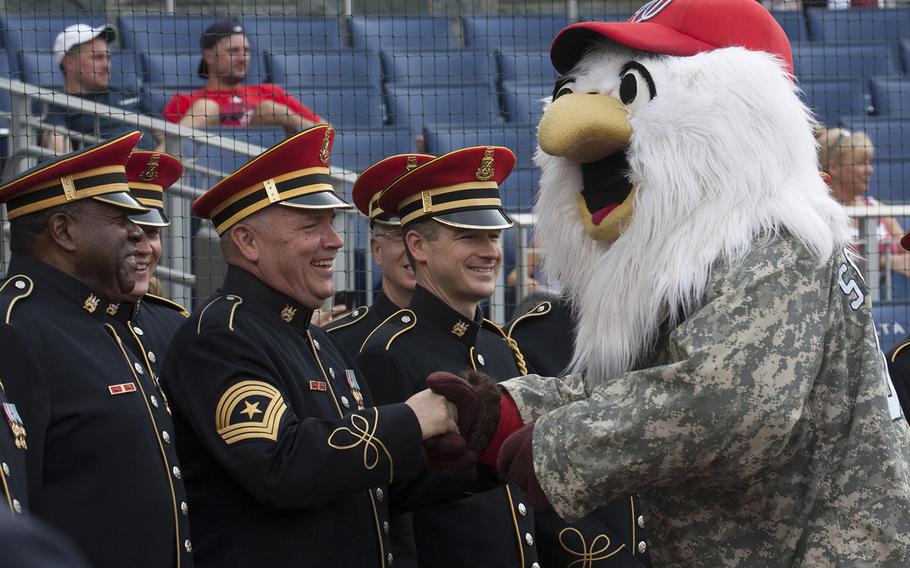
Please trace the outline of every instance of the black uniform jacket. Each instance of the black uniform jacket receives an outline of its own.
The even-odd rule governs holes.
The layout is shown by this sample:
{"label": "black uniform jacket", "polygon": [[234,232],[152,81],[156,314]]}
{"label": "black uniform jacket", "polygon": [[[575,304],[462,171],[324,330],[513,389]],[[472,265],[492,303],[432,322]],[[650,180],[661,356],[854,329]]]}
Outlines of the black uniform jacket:
{"label": "black uniform jacket", "polygon": [[27,517],[13,518],[0,510],[0,566],[11,568],[88,568],[88,565],[70,541],[37,519]]}
{"label": "black uniform jacket", "polygon": [[[5,287],[15,293],[0,306],[8,321],[34,352],[42,372],[23,381],[4,376],[8,396],[16,401],[27,429],[26,461],[30,507],[33,513],[72,538],[95,567],[188,567],[192,565],[184,489],[175,450],[172,421],[157,384],[158,367],[136,353],[149,351],[143,344],[144,329],[115,320],[120,307],[80,281],[26,254],[14,253]],[[131,342],[139,346],[135,351],[128,347]]]}
{"label": "black uniform jacket", "polygon": [[352,357],[356,357],[370,333],[384,321],[401,308],[394,304],[380,291],[376,296],[372,305],[358,307],[347,314],[330,322],[323,327]]}
{"label": "black uniform jacket", "polygon": [[[422,568],[458,567],[462,566],[508,568],[534,565],[537,559],[533,526],[534,511],[525,505],[523,493],[513,485],[502,486],[492,483],[492,473],[483,468],[475,482],[436,473],[412,480],[420,489],[409,488],[400,507],[413,510],[414,531],[419,563]],[[424,388],[427,375],[439,369],[458,373],[473,368],[503,380],[522,374],[517,363],[521,356],[509,346],[503,331],[477,314],[474,320],[465,318],[422,287],[417,285],[409,307],[396,313],[372,333],[357,359],[377,400],[381,402],[401,401]],[[434,503],[458,498],[448,503],[420,508]]]}
{"label": "black uniform jacket", "polygon": [[146,332],[144,337],[154,353],[152,359],[163,359],[172,338],[180,326],[185,322],[189,315],[188,311],[182,306],[168,299],[150,294],[146,294],[134,307],[133,320],[143,327]]}
{"label": "black uniform jacket", "polygon": [[[551,511],[537,511],[536,528],[541,566],[556,568],[573,568],[582,565],[588,568],[626,567],[637,568],[650,565],[647,536],[637,497],[632,496],[615,500],[573,523],[567,523]],[[544,301],[512,321],[507,327],[509,337],[515,341],[527,360],[528,371],[545,376],[561,376],[570,364],[573,352],[574,322],[568,301],[562,298],[556,301]]]}
{"label": "black uniform jacket", "polygon": [[389,544],[387,484],[415,473],[422,455],[421,430],[415,415],[404,403],[376,407],[353,361],[322,329],[309,327],[311,311],[239,268],[229,267],[223,288],[203,303],[177,332],[166,357],[164,375],[174,409],[180,452],[187,472],[185,477],[192,505],[191,525],[198,534],[194,551],[197,567],[253,566],[382,567],[393,565]]}
{"label": "black uniform jacket", "polygon": [[[36,359],[32,351],[14,329],[4,323],[0,323],[0,413],[2,417],[0,421],[0,490],[2,490],[2,502],[0,508],[8,508],[12,515],[17,517],[25,512],[28,503],[26,469],[26,454],[29,441],[27,427],[22,419],[19,407],[6,396],[5,381],[20,382],[27,381],[40,372]],[[4,285],[0,290],[0,303],[9,293],[8,289],[16,288]],[[0,517],[5,517],[4,513],[0,512]]]}
{"label": "black uniform jacket", "polygon": [[898,344],[888,353],[886,358],[890,375],[894,389],[898,397],[905,419],[910,420],[910,336]]}

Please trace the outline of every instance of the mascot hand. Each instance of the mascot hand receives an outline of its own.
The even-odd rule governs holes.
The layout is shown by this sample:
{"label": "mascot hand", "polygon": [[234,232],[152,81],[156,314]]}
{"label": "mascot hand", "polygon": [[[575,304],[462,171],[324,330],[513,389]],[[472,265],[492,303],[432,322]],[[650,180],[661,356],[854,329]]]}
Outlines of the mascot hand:
{"label": "mascot hand", "polygon": [[525,491],[527,502],[537,510],[551,510],[552,507],[538,482],[533,468],[532,445],[534,423],[523,427],[508,437],[503,443],[500,451],[497,465],[499,473],[501,479],[513,483]]}
{"label": "mascot hand", "polygon": [[428,375],[427,385],[432,391],[445,397],[457,407],[458,414],[457,423],[459,432],[466,442],[468,450],[478,455],[485,451],[496,433],[500,417],[500,400],[502,392],[491,377],[472,371],[467,372],[463,378],[448,372],[438,371]]}
{"label": "mascot hand", "polygon": [[468,449],[464,439],[458,432],[449,432],[426,440],[423,444],[428,465],[434,470],[450,472],[472,477],[477,459],[476,455]]}

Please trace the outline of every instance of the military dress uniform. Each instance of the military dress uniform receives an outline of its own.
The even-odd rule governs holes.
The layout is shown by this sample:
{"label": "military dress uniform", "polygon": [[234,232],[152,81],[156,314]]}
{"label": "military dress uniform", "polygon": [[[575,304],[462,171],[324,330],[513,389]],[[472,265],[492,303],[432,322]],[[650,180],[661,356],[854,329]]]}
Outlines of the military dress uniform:
{"label": "military dress uniform", "polygon": [[[156,370],[126,345],[130,342],[142,343],[142,329],[127,332],[112,325],[110,318],[120,307],[79,280],[27,254],[13,252],[1,308],[12,328],[36,351],[41,372],[21,380],[5,376],[7,392],[17,403],[28,430],[26,461],[31,512],[72,538],[96,568],[131,566],[152,568],[192,566],[186,499],[172,436],[173,426],[165,405],[160,404]],[[94,199],[129,210],[138,211],[144,209],[127,194],[124,165],[140,134],[135,133],[91,147],[29,172],[0,189],[11,219],[74,199]]]}
{"label": "military dress uniform", "polygon": [[[19,516],[25,512],[28,502],[26,474],[26,454],[28,447],[28,433],[18,407],[7,396],[4,381],[20,382],[29,380],[37,373],[39,368],[32,350],[13,329],[4,323],[0,323],[0,406],[2,406],[3,418],[0,428],[0,485],[3,490],[1,507],[7,508],[13,516]],[[7,304],[6,299],[15,288],[4,283],[0,288],[0,304]]]}
{"label": "military dress uniform", "polygon": [[903,415],[905,418],[910,417],[910,348],[910,338],[906,338],[890,350],[886,357],[888,370],[893,384],[894,391],[901,405]]}
{"label": "military dress uniform", "polygon": [[[553,568],[566,568],[578,566],[580,560],[585,560],[589,568],[623,567],[636,568],[651,565],[648,550],[648,537],[639,500],[635,495],[616,499],[573,523],[567,523],[552,511],[536,511],[536,528],[541,565]],[[527,363],[528,371],[544,376],[562,376],[571,361],[574,338],[574,322],[568,301],[562,297],[553,301],[544,301],[513,320],[507,327],[507,335],[516,342]]]}
{"label": "military dress uniform", "polygon": [[[386,213],[378,204],[379,197],[389,184],[402,175],[433,158],[433,156],[425,154],[401,154],[387,157],[373,164],[360,173],[352,189],[352,198],[357,209],[368,218],[371,230],[376,226],[399,231],[401,227],[400,221],[395,217]],[[376,296],[372,305],[359,307],[342,317],[331,322],[323,327],[355,358],[362,347],[367,336],[380,324],[395,312],[405,306],[396,306],[381,290]]]}
{"label": "military dress uniform", "polygon": [[[419,564],[424,567],[488,566],[495,567],[538,567],[533,510],[525,504],[523,492],[513,485],[499,485],[490,469],[480,465],[475,481],[436,472],[415,480],[400,506],[413,510],[413,524]],[[371,334],[357,359],[378,402],[402,401],[425,387],[425,378],[434,371],[462,372],[473,368],[501,380],[524,374],[523,359],[500,328],[477,313],[473,319],[464,316],[418,284],[408,308],[395,313]],[[481,147],[457,151],[422,164],[394,181],[379,198],[381,209],[400,216],[405,232],[411,222],[429,218],[461,227],[496,230],[510,226],[512,222],[502,210],[497,185],[510,174],[515,158],[507,148]]]}
{"label": "military dress uniform", "polygon": [[[198,566],[234,566],[391,567],[396,560],[390,549],[389,484],[414,474],[422,457],[421,428],[413,411],[405,404],[376,406],[352,358],[321,329],[309,326],[311,310],[272,288],[247,271],[230,265],[223,287],[205,302],[177,332],[165,362],[164,378],[171,398],[193,508],[192,525],[199,534],[194,552]],[[242,218],[271,204],[302,208],[347,206],[328,185],[328,157],[334,134],[332,127],[319,126],[291,137],[220,182],[193,204],[194,214],[211,219],[221,234]]]}

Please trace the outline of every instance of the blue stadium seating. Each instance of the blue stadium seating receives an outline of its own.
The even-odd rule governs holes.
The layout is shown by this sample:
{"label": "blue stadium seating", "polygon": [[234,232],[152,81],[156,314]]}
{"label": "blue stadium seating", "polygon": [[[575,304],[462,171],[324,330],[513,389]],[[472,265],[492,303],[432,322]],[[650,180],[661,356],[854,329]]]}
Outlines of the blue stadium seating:
{"label": "blue stadium seating", "polygon": [[539,186],[540,176],[540,170],[535,168],[516,168],[512,173],[500,186],[500,194],[505,208],[510,211],[530,212],[533,206],[533,201]]}
{"label": "blue stadium seating", "polygon": [[910,160],[898,160],[886,161],[874,162],[874,172],[870,181],[868,194],[887,204],[907,202],[910,194]]}
{"label": "blue stadium seating", "polygon": [[338,17],[328,17],[298,18],[269,15],[267,16],[243,16],[242,21],[245,32],[258,45],[274,53],[315,52],[344,48]]}
{"label": "blue stadium seating", "polygon": [[76,23],[85,23],[94,26],[98,26],[108,21],[103,14],[93,15],[89,14],[58,16],[47,16],[32,14],[17,14],[7,11],[0,20],[0,37],[9,54],[14,55],[20,51],[31,52],[52,52],[54,38],[66,27]]}
{"label": "blue stadium seating", "polygon": [[[219,18],[214,16],[161,14],[143,13],[121,14],[118,19],[123,48],[141,53],[158,52],[179,52],[200,54],[201,39],[205,29]],[[254,44],[253,37],[249,43]]]}
{"label": "blue stadium seating", "polygon": [[308,86],[314,88],[339,88],[373,86],[379,86],[382,79],[380,61],[377,54],[363,50],[345,50],[341,51],[322,51],[311,53],[271,53],[266,55],[266,60],[269,66],[271,82],[285,86]]}
{"label": "blue stadium seating", "polygon": [[872,306],[872,315],[879,338],[880,345],[883,351],[887,352],[910,333],[910,303],[901,302],[897,303],[883,303]]}
{"label": "blue stadium seating", "polygon": [[415,132],[421,130],[424,125],[430,126],[438,124],[465,125],[484,125],[499,124],[503,122],[496,93],[491,89],[484,86],[477,86],[465,88],[447,87],[429,87],[389,86],[393,107],[393,122],[400,127],[408,126]]}
{"label": "blue stadium seating", "polygon": [[180,90],[172,87],[158,87],[145,85],[139,94],[143,97],[143,106],[150,112],[151,116],[161,117],[168,101]]}
{"label": "blue stadium seating", "polygon": [[793,44],[794,70],[799,81],[814,80],[829,80],[846,78],[869,77],[873,75],[890,75],[898,73],[899,69],[891,48],[884,43],[854,45],[836,44],[803,44]]}
{"label": "blue stadium seating", "polygon": [[[154,86],[175,88],[183,90],[190,90],[204,87],[206,82],[197,72],[201,57],[198,53],[156,52],[152,53],[140,53],[146,83]],[[262,83],[267,82],[268,76],[260,55],[252,54],[250,60],[247,76],[247,83]]]}
{"label": "blue stadium seating", "polygon": [[464,18],[466,46],[470,48],[483,49],[490,51],[507,47],[541,51],[548,50],[556,34],[569,24],[569,20],[563,15],[553,15],[551,16],[514,16],[468,17]]}
{"label": "blue stadium seating", "polygon": [[876,113],[882,115],[910,115],[910,80],[902,79],[875,77],[871,82],[871,88],[872,100]]}
{"label": "blue stadium seating", "polygon": [[332,152],[331,165],[353,171],[360,172],[375,162],[390,155],[415,152],[414,139],[407,130],[390,128],[386,127],[369,131],[356,131],[341,129],[337,130]]}
{"label": "blue stadium seating", "polygon": [[531,84],[544,84],[552,88],[558,76],[550,60],[548,51],[529,51],[510,49],[503,49],[498,51],[497,58],[499,65],[499,72],[503,83],[518,85]]}
{"label": "blue stadium seating", "polygon": [[496,73],[492,56],[486,52],[463,50],[438,50],[426,52],[382,52],[382,58],[387,80],[396,85],[458,86],[477,85],[491,85]]}
{"label": "blue stadium seating", "polygon": [[[62,90],[63,86],[63,76],[59,67],[54,64],[52,53],[40,53],[23,51],[19,53],[19,58],[23,81],[43,87]],[[141,75],[138,70],[136,54],[129,52],[116,52],[111,54],[111,70],[110,85],[120,90],[132,92],[138,92],[142,85]]]}
{"label": "blue stadium seating", "polygon": [[464,147],[495,145],[507,147],[515,154],[517,159],[516,168],[533,168],[533,156],[537,146],[536,130],[535,126],[509,126],[490,128],[479,127],[459,129],[443,128],[428,128],[425,134],[427,151],[435,155],[441,155]]}
{"label": "blue stadium seating", "polygon": [[875,147],[875,159],[879,161],[886,160],[910,160],[910,119],[896,119],[862,115],[858,116],[842,116],[839,124],[843,127],[855,132],[863,131],[869,136]]}
{"label": "blue stadium seating", "polygon": [[807,15],[807,20],[809,35],[813,41],[896,41],[902,36],[907,36],[910,29],[910,9],[869,9],[829,10],[822,8],[809,8]]}
{"label": "blue stadium seating", "polygon": [[450,21],[444,17],[352,17],[350,22],[353,47],[370,49],[374,51],[387,50],[422,50],[449,49],[459,47],[456,37],[452,32]]}
{"label": "blue stadium seating", "polygon": [[771,13],[781,26],[791,42],[800,41],[805,41],[809,39],[806,18],[802,10],[771,10]]}
{"label": "blue stadium seating", "polygon": [[614,11],[609,11],[592,10],[588,11],[583,11],[579,13],[579,21],[613,22],[622,22],[626,21],[631,17],[632,13],[628,12],[624,12],[618,13]]}
{"label": "blue stadium seating", "polygon": [[800,81],[800,86],[803,92],[802,97],[804,101],[811,108],[822,123],[828,125],[837,125],[841,115],[860,114],[866,112],[869,106],[869,101],[865,94],[862,81],[858,79],[850,80],[808,81]]}
{"label": "blue stadium seating", "polygon": [[336,89],[315,89],[311,86],[287,87],[287,92],[299,100],[340,130],[352,129],[365,130],[382,127],[386,120],[385,104],[380,86]]}
{"label": "blue stadium seating", "polygon": [[503,88],[503,95],[506,114],[509,122],[520,124],[528,124],[537,125],[543,113],[543,99],[552,94],[552,85],[522,85],[514,86],[505,84]]}

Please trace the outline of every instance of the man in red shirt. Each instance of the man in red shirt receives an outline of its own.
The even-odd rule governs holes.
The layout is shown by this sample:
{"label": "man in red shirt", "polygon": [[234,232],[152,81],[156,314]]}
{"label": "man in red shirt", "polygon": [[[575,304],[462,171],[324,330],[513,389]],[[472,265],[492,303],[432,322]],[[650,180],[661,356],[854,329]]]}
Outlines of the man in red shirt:
{"label": "man in red shirt", "polygon": [[198,128],[220,125],[229,126],[253,126],[274,125],[281,126],[290,135],[326,121],[310,109],[288,94],[279,86],[271,84],[244,84],[250,64],[250,45],[241,24],[231,21],[218,21],[207,28],[202,37],[202,58],[198,71],[199,75],[207,80],[206,87],[188,94],[178,93],[169,101],[164,110],[166,120]]}

